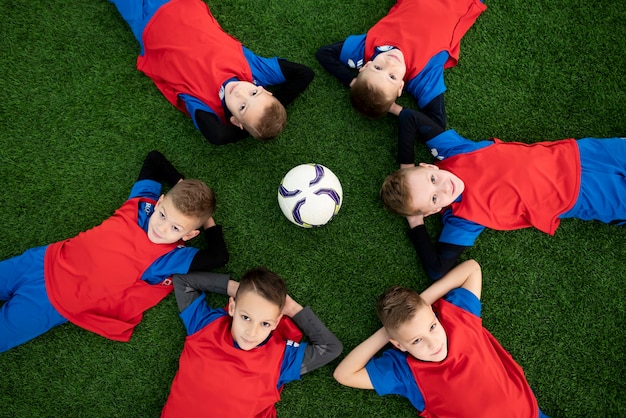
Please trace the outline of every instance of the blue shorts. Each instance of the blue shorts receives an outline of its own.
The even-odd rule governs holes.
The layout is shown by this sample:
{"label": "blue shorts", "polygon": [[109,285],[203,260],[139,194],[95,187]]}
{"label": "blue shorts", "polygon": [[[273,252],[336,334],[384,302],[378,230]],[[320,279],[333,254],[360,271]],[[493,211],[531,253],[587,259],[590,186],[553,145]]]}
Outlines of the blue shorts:
{"label": "blue shorts", "polygon": [[563,214],[558,218],[575,218],[583,220],[597,220],[605,223],[626,224],[626,138],[608,138],[604,139],[592,138],[585,138],[577,141],[579,149],[581,162],[581,180],[579,196],[573,208]]}
{"label": "blue shorts", "polygon": [[164,4],[171,0],[109,0],[117,7],[118,11],[122,17],[129,25],[135,37],[140,44],[141,48],[141,56],[143,53],[143,46],[142,35],[145,27],[158,9]]}
{"label": "blue shorts", "polygon": [[24,343],[44,333],[54,327],[67,322],[50,303],[45,286],[44,273],[44,257],[47,246],[43,246],[30,249],[18,256],[0,262],[0,300],[6,301],[0,308],[0,353],[20,344]]}

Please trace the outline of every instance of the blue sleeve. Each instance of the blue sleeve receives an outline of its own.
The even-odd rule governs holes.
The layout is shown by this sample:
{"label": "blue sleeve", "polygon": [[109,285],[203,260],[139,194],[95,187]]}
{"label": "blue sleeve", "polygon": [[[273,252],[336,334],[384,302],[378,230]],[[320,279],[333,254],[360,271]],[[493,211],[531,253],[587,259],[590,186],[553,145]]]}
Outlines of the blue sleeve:
{"label": "blue sleeve", "polygon": [[203,102],[200,100],[188,94],[183,93],[178,95],[179,98],[184,101],[187,110],[193,122],[195,127],[199,130],[199,128],[195,116],[197,110],[201,110],[207,112],[215,114],[218,121],[219,121],[216,112]]}
{"label": "blue sleeve", "polygon": [[340,61],[350,68],[359,69],[365,64],[364,60],[365,44],[366,34],[360,35],[351,35],[345,40],[340,55]]}
{"label": "blue sleeve", "polygon": [[455,288],[449,292],[444,296],[444,300],[448,301],[450,303],[479,317],[481,316],[482,305],[480,301],[477,296],[470,291],[464,288]]}
{"label": "blue sleeve", "polygon": [[143,273],[141,279],[151,284],[158,284],[160,283],[174,274],[184,274],[188,273],[193,259],[199,250],[198,248],[192,247],[180,246],[160,257],[147,268]]}
{"label": "blue sleeve", "polygon": [[456,155],[471,152],[493,144],[494,142],[491,140],[478,141],[478,142],[467,139],[458,134],[455,130],[449,129],[426,142],[426,145],[436,159],[441,160]]}
{"label": "blue sleeve", "polygon": [[281,368],[279,379],[277,386],[279,388],[286,383],[296,380],[299,380],[301,376],[301,371],[305,350],[308,344],[306,342],[298,343],[290,340],[286,342],[286,347]]}
{"label": "blue sleeve", "polygon": [[187,331],[187,335],[191,335],[200,330],[215,320],[227,314],[225,310],[221,308],[218,309],[212,308],[206,303],[206,295],[203,293],[195,299],[191,304],[180,313],[180,317]]}
{"label": "blue sleeve", "polygon": [[381,396],[394,394],[406,397],[418,411],[423,411],[425,406],[423,396],[406,361],[406,354],[394,349],[389,349],[384,351],[381,357],[371,359],[366,365],[366,370],[376,393]]}
{"label": "blue sleeve", "polygon": [[435,98],[446,90],[444,79],[444,67],[449,55],[447,51],[442,51],[431,58],[423,69],[412,79],[407,82],[405,88],[414,98],[417,102],[419,108],[423,108]]}
{"label": "blue sleeve", "polygon": [[442,242],[466,247],[470,247],[474,245],[475,240],[485,228],[485,226],[476,223],[453,215],[452,210],[448,209],[441,214],[442,226],[442,230],[439,237],[439,242]]}
{"label": "blue sleeve", "polygon": [[251,68],[254,83],[263,87],[282,84],[286,82],[286,80],[279,66],[277,57],[269,58],[260,57],[243,46],[244,55]]}
{"label": "blue sleeve", "polygon": [[148,198],[154,200],[158,200],[161,194],[162,189],[162,185],[158,182],[153,180],[145,179],[136,182],[133,186],[130,192],[128,199],[139,197],[143,197]]}

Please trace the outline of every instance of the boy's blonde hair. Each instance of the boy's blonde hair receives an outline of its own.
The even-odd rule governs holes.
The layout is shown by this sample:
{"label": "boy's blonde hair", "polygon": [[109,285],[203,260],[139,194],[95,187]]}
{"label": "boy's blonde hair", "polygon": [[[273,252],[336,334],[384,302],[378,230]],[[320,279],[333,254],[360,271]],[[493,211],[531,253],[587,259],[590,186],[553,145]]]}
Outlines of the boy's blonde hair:
{"label": "boy's blonde hair", "polygon": [[421,214],[420,211],[410,211],[409,204],[411,198],[406,180],[409,168],[407,168],[397,170],[386,177],[380,189],[380,196],[384,206],[391,211],[399,215],[406,216]]}
{"label": "boy's blonde hair", "polygon": [[385,95],[385,92],[370,83],[366,78],[361,76],[360,72],[350,89],[350,99],[353,107],[362,114],[371,118],[379,118],[385,115],[395,101],[394,97],[390,98]]}
{"label": "boy's blonde hair", "polygon": [[283,105],[276,98],[266,109],[259,121],[252,129],[251,135],[255,138],[264,141],[272,139],[279,135],[285,128],[287,119],[286,111]]}
{"label": "boy's blonde hair", "polygon": [[264,267],[260,267],[254,269],[248,270],[243,276],[239,282],[239,286],[235,296],[235,300],[241,295],[247,292],[253,292],[279,307],[281,312],[286,302],[287,290],[286,285],[283,279],[277,274]]}
{"label": "boy's blonde hair", "polygon": [[176,209],[180,211],[183,215],[197,219],[200,227],[207,219],[213,215],[216,204],[216,199],[213,192],[204,182],[194,179],[184,179],[172,187],[167,194]]}
{"label": "boy's blonde hair", "polygon": [[383,293],[378,299],[376,305],[377,314],[381,322],[387,331],[392,334],[404,323],[412,319],[421,308],[429,306],[420,295],[414,290],[399,286],[394,286]]}

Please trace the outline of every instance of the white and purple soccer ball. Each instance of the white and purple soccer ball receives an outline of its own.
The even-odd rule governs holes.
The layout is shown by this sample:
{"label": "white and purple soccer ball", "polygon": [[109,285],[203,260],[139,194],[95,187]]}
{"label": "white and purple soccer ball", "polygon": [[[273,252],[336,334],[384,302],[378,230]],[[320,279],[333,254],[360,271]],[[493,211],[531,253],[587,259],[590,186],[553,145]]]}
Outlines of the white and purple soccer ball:
{"label": "white and purple soccer ball", "polygon": [[291,169],[284,177],[278,189],[278,203],[284,215],[293,223],[299,226],[307,228],[321,226],[327,223],[338,213],[343,200],[341,184],[335,174],[325,166],[318,164],[302,164]]}

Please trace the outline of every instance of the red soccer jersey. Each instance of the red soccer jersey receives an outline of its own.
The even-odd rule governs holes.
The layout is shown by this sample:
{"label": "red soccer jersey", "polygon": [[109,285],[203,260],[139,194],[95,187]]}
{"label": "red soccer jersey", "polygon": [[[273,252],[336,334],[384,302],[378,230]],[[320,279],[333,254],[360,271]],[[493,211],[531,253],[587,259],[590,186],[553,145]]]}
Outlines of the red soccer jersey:
{"label": "red soccer jersey", "polygon": [[367,32],[364,59],[369,62],[377,46],[390,45],[399,48],[404,55],[407,69],[404,81],[411,80],[421,71],[432,57],[441,51],[448,51],[449,57],[443,68],[449,68],[457,64],[460,48],[461,39],[477,18],[487,7],[478,0],[399,0],[390,10],[388,14]]}
{"label": "red soccer jersey", "polygon": [[424,397],[425,408],[421,415],[425,417],[488,418],[538,418],[538,405],[521,368],[488,331],[482,327],[482,319],[444,300],[439,300],[432,306],[446,332],[448,340],[448,356],[441,362],[426,362],[407,356],[409,366]]}
{"label": "red soccer jersey", "polygon": [[157,87],[169,101],[181,111],[188,113],[184,102],[178,98],[178,94],[188,94],[200,100],[212,109],[222,122],[226,123],[224,111],[219,93],[223,83],[234,76],[239,80],[253,82],[250,66],[244,57],[242,44],[224,31],[212,15],[206,3],[199,1],[173,0],[160,7],[146,26],[143,33],[144,55],[138,57],[137,68],[151,78]]}
{"label": "red soccer jersey", "polygon": [[469,153],[453,156],[436,163],[439,168],[452,172],[465,183],[465,189],[461,196],[461,201],[452,203],[451,210],[454,215],[495,230],[513,230],[532,226],[553,236],[560,222],[558,216],[572,208],[576,201],[579,193],[581,172],[578,147],[574,139],[528,144],[496,140],[495,144]]}
{"label": "red soccer jersey", "polygon": [[212,416],[240,418],[251,417],[267,418],[276,416],[275,404],[280,398],[280,390],[277,386],[287,340],[298,341],[302,338],[302,333],[289,318],[283,317],[277,328],[265,344],[248,351],[242,350],[234,346],[231,330],[232,317],[224,315],[209,324],[199,331],[187,337],[179,363],[179,369],[174,379],[167,402],[162,412],[162,417],[207,417]]}
{"label": "red soccer jersey", "polygon": [[110,339],[128,342],[135,326],[141,321],[143,312],[156,304],[171,292],[173,286],[151,285],[140,279],[141,275],[156,259],[174,249],[178,244],[155,244],[150,241],[146,233],[138,224],[138,205],[141,200],[156,203],[149,199],[134,198],[129,200],[109,218],[98,226],[67,240],[51,244],[47,248],[44,261],[44,276],[48,296],[53,306],[72,323]]}

